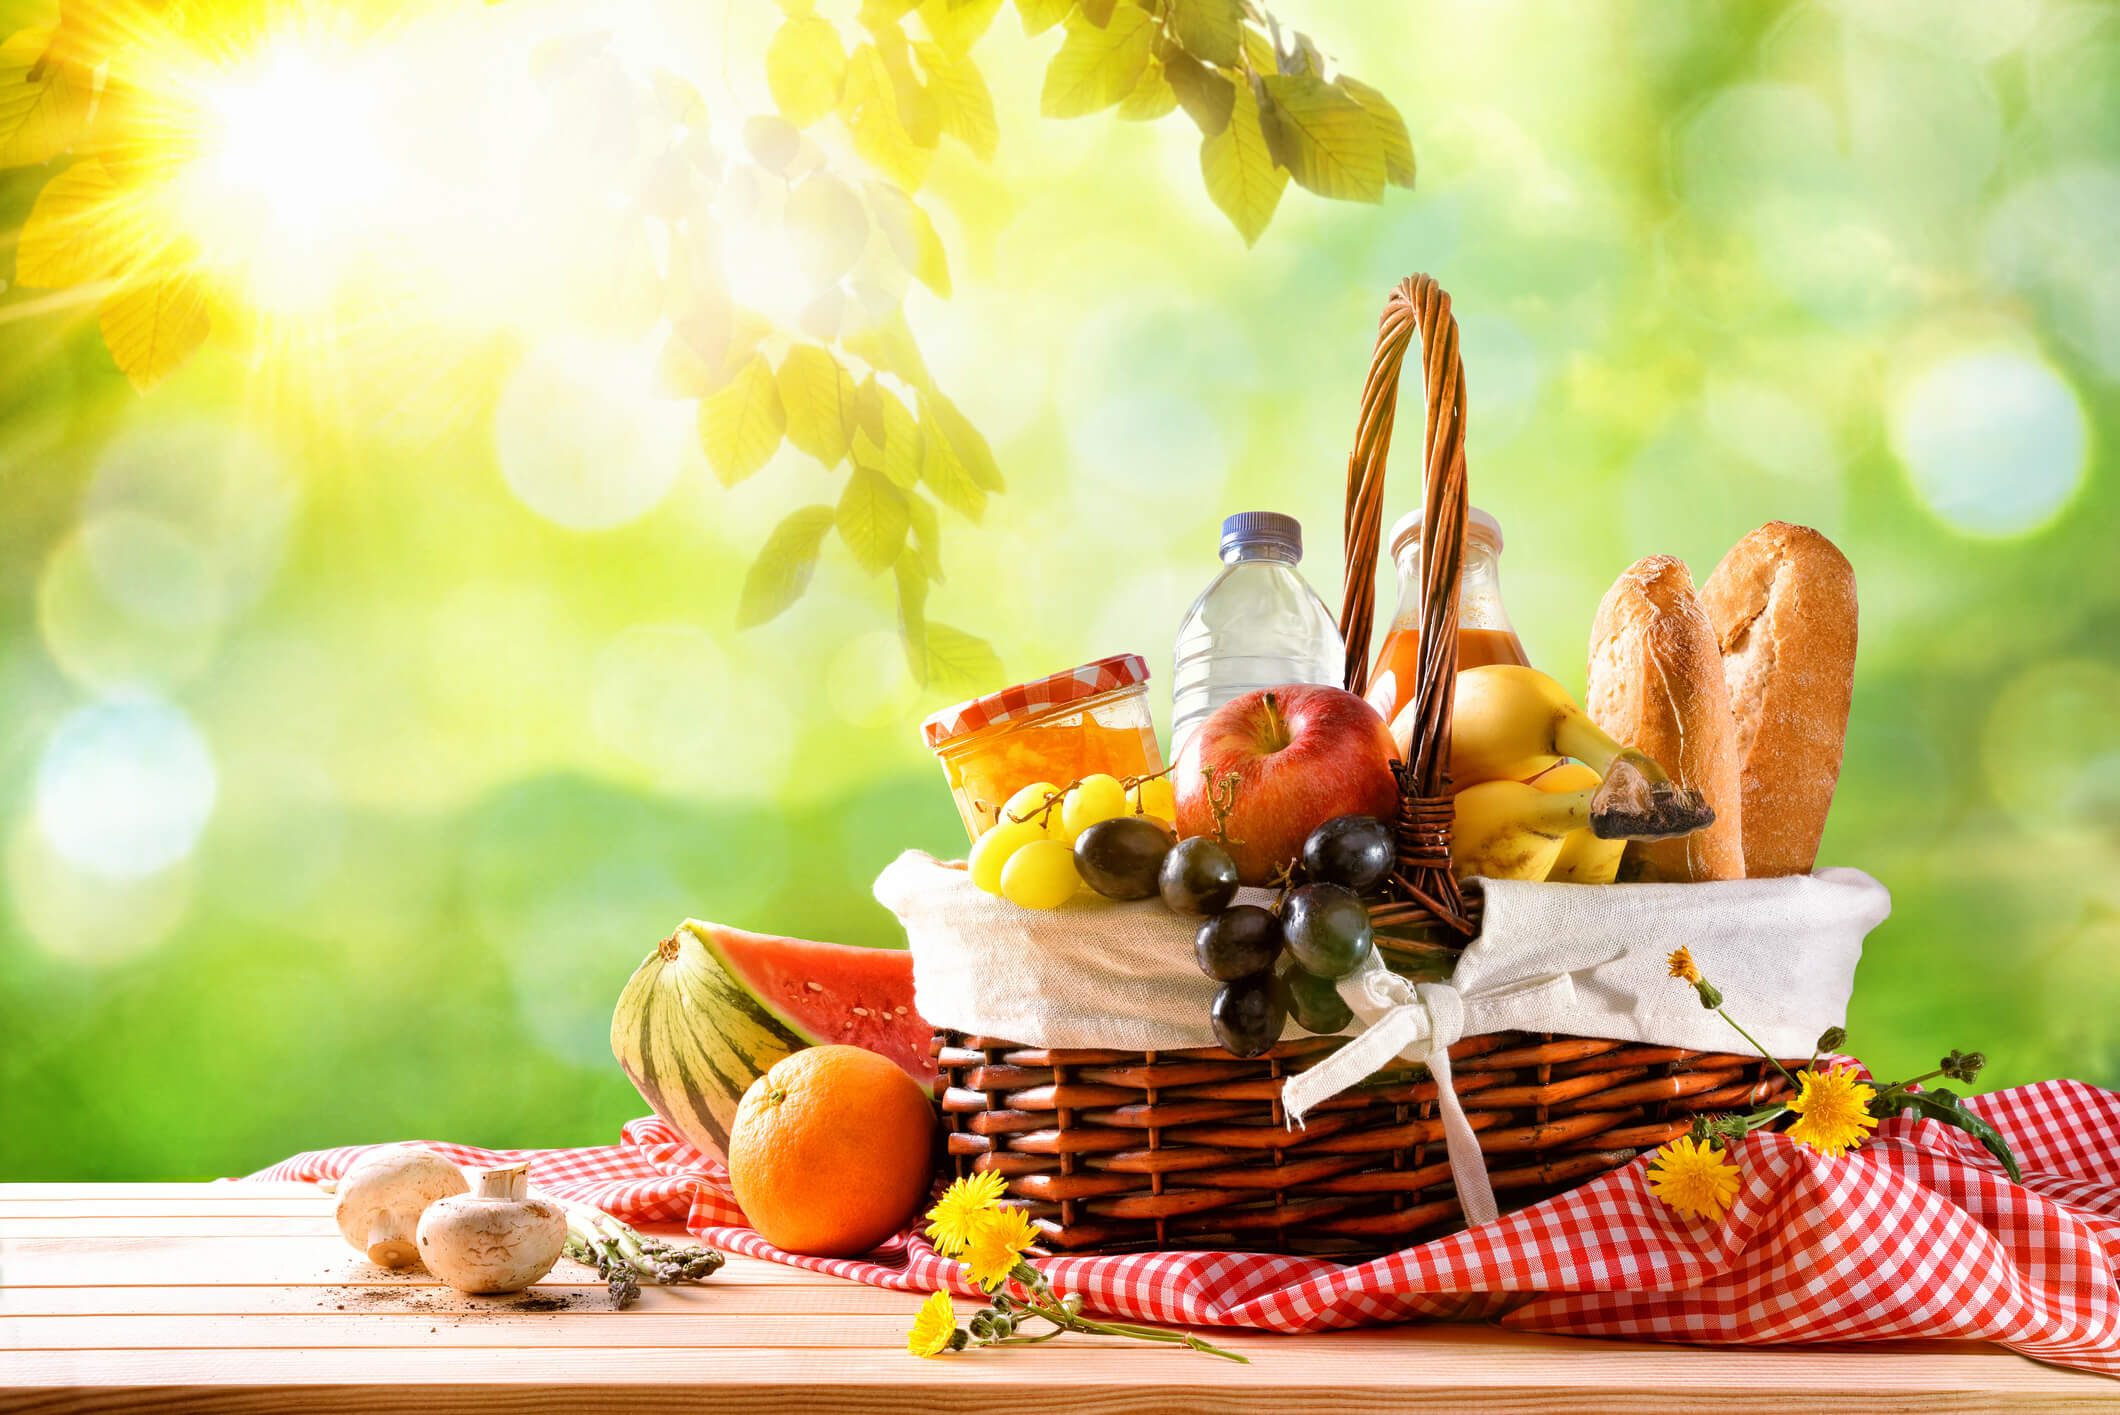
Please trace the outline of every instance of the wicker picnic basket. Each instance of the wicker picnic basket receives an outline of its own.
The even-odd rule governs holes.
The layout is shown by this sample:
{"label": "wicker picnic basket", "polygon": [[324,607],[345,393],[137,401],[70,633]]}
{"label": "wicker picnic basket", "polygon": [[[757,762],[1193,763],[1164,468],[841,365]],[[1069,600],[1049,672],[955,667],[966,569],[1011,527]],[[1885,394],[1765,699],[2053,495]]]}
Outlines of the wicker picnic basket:
{"label": "wicker picnic basket", "polygon": [[[1417,1065],[1386,1071],[1316,1108],[1302,1129],[1288,1129],[1279,1099],[1283,1080],[1335,1051],[1346,1039],[1300,1036],[1249,1060],[1215,1048],[1152,1052],[1044,1049],[943,1030],[935,1037],[949,1152],[956,1172],[997,1171],[1037,1222],[1052,1253],[1200,1247],[1352,1255],[1389,1251],[1464,1222],[1444,1149],[1436,1083]],[[1346,481],[1344,632],[1348,690],[1365,691],[1385,473],[1403,358],[1418,333],[1425,393],[1422,617],[1412,760],[1403,766],[1398,870],[1370,911],[1385,958],[1397,970],[1432,977],[1476,933],[1480,901],[1451,875],[1449,746],[1457,648],[1457,587],[1466,514],[1465,399],[1459,335],[1448,295],[1425,274],[1402,281],[1385,304]],[[1506,1033],[1465,1037],[1449,1049],[1457,1095],[1476,1133],[1502,1208],[1520,1207],[1585,1182],[1686,1131],[1694,1114],[1753,1106],[1786,1093],[1786,1083],[1759,1058],[1553,1034]]]}

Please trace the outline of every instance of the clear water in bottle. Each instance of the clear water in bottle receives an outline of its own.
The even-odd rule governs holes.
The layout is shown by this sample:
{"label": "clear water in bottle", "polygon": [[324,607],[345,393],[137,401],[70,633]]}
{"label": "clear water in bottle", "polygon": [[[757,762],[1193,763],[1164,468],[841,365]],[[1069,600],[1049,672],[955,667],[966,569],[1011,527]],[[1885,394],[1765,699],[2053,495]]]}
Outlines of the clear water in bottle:
{"label": "clear water in bottle", "polygon": [[1181,625],[1174,651],[1172,735],[1172,760],[1181,752],[1192,733],[1215,708],[1250,691],[1293,683],[1342,684],[1345,674],[1345,648],[1334,616],[1296,570],[1302,554],[1301,527],[1294,518],[1274,513],[1252,512],[1230,516],[1223,524],[1220,551],[1225,568],[1194,604]]}

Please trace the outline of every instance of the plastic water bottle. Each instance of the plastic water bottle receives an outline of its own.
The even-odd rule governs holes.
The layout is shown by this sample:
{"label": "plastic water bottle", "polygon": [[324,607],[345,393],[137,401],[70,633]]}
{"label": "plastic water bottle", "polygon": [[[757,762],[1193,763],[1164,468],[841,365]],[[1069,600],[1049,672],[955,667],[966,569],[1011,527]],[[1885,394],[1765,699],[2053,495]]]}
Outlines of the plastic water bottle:
{"label": "plastic water bottle", "polygon": [[1267,511],[1228,516],[1221,529],[1220,552],[1225,568],[1193,605],[1181,625],[1174,649],[1172,755],[1174,761],[1193,732],[1216,707],[1250,691],[1295,683],[1342,684],[1345,674],[1345,647],[1334,616],[1296,570],[1302,554],[1301,525],[1292,517]]}

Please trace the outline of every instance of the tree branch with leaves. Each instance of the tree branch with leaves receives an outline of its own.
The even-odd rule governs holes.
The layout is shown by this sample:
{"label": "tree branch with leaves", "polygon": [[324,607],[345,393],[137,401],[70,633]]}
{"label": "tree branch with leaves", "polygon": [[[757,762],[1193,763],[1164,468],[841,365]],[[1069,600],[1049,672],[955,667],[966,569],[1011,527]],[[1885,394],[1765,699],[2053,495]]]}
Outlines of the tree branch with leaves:
{"label": "tree branch with leaves", "polygon": [[[868,575],[889,577],[912,676],[921,684],[989,684],[1001,671],[989,643],[927,614],[931,589],[943,580],[942,513],[976,525],[1006,483],[987,439],[930,374],[903,305],[913,281],[946,299],[952,291],[949,253],[918,196],[946,139],[987,161],[1001,141],[992,94],[974,56],[1005,0],[867,0],[827,14],[808,0],[778,0],[784,15],[758,59],[776,112],[715,115],[685,76],[659,70],[631,83],[648,141],[588,194],[619,212],[612,248],[648,254],[612,278],[608,316],[643,338],[661,334],[660,379],[669,394],[696,400],[699,442],[718,480],[730,488],[757,474],[786,445],[842,477],[835,498],[794,509],[770,532],[745,576],[735,613],[743,628],[770,622],[800,599],[832,539]],[[55,165],[19,236],[14,279],[25,288],[85,287],[96,299],[102,335],[118,367],[144,391],[214,338],[247,349],[260,319],[239,268],[205,255],[170,194],[213,139],[209,115],[188,111],[190,86],[163,82],[167,73],[240,60],[275,30],[270,0],[178,5],[165,0],[66,0],[54,24],[21,31],[0,47],[0,166]],[[1204,189],[1249,245],[1264,233],[1290,181],[1326,198],[1374,202],[1414,180],[1413,150],[1402,118],[1381,92],[1331,68],[1315,44],[1247,0],[1012,0],[1025,37],[1060,33],[1040,87],[1043,115],[1153,121],[1182,110],[1198,128]],[[807,291],[799,312],[771,314],[749,302],[722,255],[730,231],[770,231],[792,257]],[[613,59],[575,38],[559,38],[533,55],[540,82],[560,92],[591,74],[608,97]]]}

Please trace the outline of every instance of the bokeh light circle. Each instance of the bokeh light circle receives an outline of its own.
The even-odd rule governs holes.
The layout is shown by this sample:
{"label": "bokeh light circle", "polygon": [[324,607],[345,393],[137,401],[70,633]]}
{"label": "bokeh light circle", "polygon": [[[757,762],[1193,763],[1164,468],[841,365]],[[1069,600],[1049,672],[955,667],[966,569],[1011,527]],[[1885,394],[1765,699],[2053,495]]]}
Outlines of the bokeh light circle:
{"label": "bokeh light circle", "polygon": [[280,456],[242,430],[208,423],[151,423],[127,431],[103,453],[84,500],[81,538],[96,577],[111,602],[140,622],[176,630],[225,622],[260,598],[277,574],[301,490]]}
{"label": "bokeh light circle", "polygon": [[202,734],[181,709],[149,696],[108,699],[76,709],[59,723],[46,746],[35,777],[36,822],[57,855],[75,867],[109,879],[134,879],[161,871],[190,855],[211,814],[218,789],[213,757]]}
{"label": "bokeh light circle", "polygon": [[2109,839],[2120,830],[2120,670],[2107,663],[2080,658],[2039,663],[2014,678],[1995,699],[1981,733],[1981,759],[1991,793],[2016,819],[2033,828],[2093,831]]}
{"label": "bokeh light circle", "polygon": [[782,786],[792,753],[792,730],[777,693],[731,668],[717,644],[703,628],[681,623],[646,623],[627,628],[597,653],[592,670],[591,723],[601,744],[647,769],[657,788],[718,798],[770,795]]}
{"label": "bokeh light circle", "polygon": [[532,511],[561,526],[582,531],[609,529],[637,518],[657,505],[679,477],[692,439],[696,410],[691,403],[659,397],[651,358],[639,349],[584,340],[564,340],[539,345],[527,355],[504,389],[495,413],[495,443],[501,471],[509,487]]}
{"label": "bokeh light circle", "polygon": [[140,956],[170,934],[184,918],[193,893],[192,870],[182,865],[138,878],[116,880],[83,868],[60,855],[35,822],[26,818],[10,836],[4,858],[7,904],[23,931],[51,956],[73,963],[112,965]]}
{"label": "bokeh light circle", "polygon": [[2085,473],[2088,433],[2083,409],[2074,390],[2052,366],[2014,350],[1997,348],[1963,353],[1940,360],[1917,375],[1895,402],[1890,415],[1891,441],[1921,502],[1944,523],[1971,537],[2006,537],[2026,534],[2052,521],[2079,488]]}

